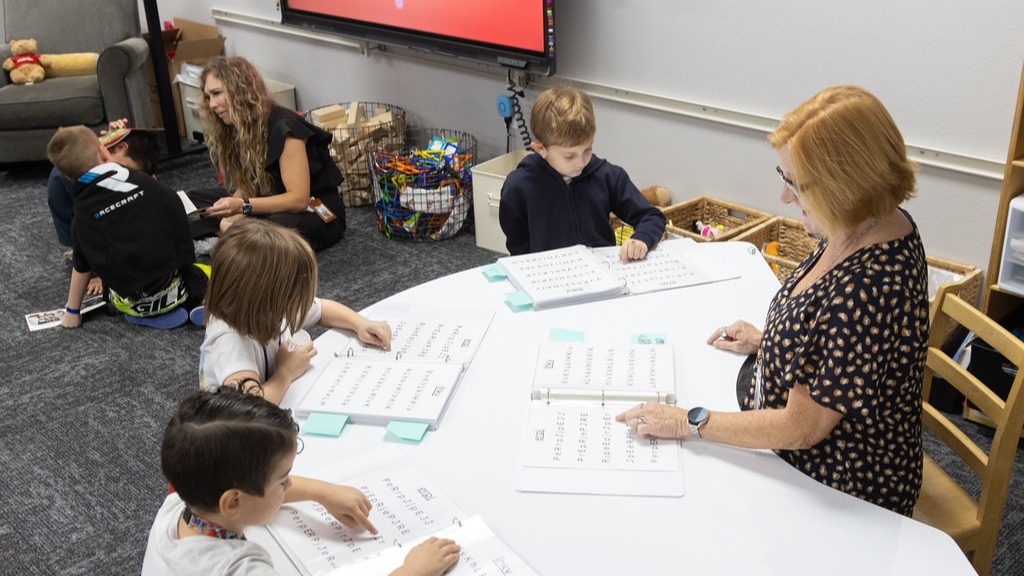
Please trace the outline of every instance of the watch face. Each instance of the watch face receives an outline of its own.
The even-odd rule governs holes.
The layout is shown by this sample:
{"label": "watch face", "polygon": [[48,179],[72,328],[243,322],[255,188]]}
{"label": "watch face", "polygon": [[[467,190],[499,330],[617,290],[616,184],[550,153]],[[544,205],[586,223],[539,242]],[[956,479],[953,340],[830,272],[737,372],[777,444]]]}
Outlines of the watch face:
{"label": "watch face", "polygon": [[689,423],[693,425],[699,425],[707,419],[709,415],[709,411],[703,407],[696,407],[689,410],[687,415]]}

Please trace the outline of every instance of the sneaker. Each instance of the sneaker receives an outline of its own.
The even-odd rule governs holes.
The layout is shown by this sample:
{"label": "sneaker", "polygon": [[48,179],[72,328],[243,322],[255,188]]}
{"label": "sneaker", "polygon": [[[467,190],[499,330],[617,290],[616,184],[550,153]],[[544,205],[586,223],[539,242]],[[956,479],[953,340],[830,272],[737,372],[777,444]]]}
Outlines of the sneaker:
{"label": "sneaker", "polygon": [[185,309],[179,307],[167,312],[159,315],[143,317],[132,316],[125,314],[125,318],[129,323],[139,325],[165,330],[176,328],[188,322],[189,316]]}
{"label": "sneaker", "polygon": [[197,256],[204,256],[209,255],[220,238],[217,236],[211,236],[195,240],[194,241],[194,251]]}
{"label": "sneaker", "polygon": [[204,306],[198,306],[191,310],[189,314],[189,320],[195,325],[199,326],[203,326],[205,321],[205,311]]}
{"label": "sneaker", "polygon": [[63,256],[64,260],[69,262],[73,262],[74,252],[73,254],[73,249],[68,249],[63,252]]}

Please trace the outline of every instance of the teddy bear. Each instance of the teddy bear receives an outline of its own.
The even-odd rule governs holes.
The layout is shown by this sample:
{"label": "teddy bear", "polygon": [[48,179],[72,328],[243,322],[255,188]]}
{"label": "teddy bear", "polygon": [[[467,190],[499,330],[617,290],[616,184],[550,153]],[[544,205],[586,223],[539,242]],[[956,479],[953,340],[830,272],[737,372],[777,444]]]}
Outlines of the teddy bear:
{"label": "teddy bear", "polygon": [[13,55],[4,61],[3,69],[8,72],[13,84],[31,84],[41,81],[45,78],[45,72],[39,58],[37,42],[33,39],[13,40],[9,44]]}
{"label": "teddy bear", "polygon": [[666,188],[659,185],[652,185],[641,190],[641,194],[653,205],[657,207],[668,207],[671,201],[671,192]]}

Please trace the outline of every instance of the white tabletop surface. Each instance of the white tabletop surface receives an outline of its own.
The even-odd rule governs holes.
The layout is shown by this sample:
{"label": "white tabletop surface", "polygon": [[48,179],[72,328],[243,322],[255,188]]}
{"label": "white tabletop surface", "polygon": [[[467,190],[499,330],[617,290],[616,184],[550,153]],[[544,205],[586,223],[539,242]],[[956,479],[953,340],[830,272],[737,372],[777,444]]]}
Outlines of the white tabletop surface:
{"label": "white tabletop surface", "polygon": [[[679,497],[638,497],[516,492],[513,480],[523,435],[538,344],[548,339],[552,328],[584,331],[587,341],[627,343],[637,333],[664,334],[673,345],[679,406],[702,405],[714,410],[736,410],[735,377],[743,358],[705,345],[705,340],[715,329],[740,317],[760,326],[778,283],[756,250],[747,243],[694,244],[694,250],[713,250],[723,264],[743,271],[738,280],[539,311],[514,312],[504,304],[504,294],[513,288],[506,282],[489,282],[478,268],[426,283],[391,297],[386,302],[431,306],[494,309],[492,324],[437,430],[428,433],[418,446],[391,442],[382,426],[348,425],[339,438],[303,437],[305,448],[296,460],[294,473],[333,480],[344,471],[345,456],[386,444],[398,448],[467,514],[479,514],[500,539],[542,575],[597,574],[655,575],[660,574],[971,574],[975,573],[952,539],[938,530],[819,484],[769,452],[744,450],[698,441],[684,441],[680,447],[686,495]],[[347,335],[330,330],[315,340],[319,353],[306,374],[294,383],[281,405],[294,407]],[[249,528],[246,534],[269,549],[281,574],[297,573],[264,528]],[[373,306],[363,312],[373,318]]]}

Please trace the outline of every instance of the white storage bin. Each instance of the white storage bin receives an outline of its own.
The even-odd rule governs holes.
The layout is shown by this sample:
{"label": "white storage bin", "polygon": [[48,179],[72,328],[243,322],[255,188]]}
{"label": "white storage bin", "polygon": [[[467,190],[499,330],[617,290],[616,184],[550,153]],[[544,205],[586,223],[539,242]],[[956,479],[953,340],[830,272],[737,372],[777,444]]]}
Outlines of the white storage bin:
{"label": "white storage bin", "polygon": [[479,247],[508,254],[505,244],[506,238],[500,227],[498,216],[501,191],[505,178],[519,163],[524,158],[532,152],[528,150],[516,150],[473,167],[474,212],[476,243]]}
{"label": "white storage bin", "polygon": [[1009,202],[1009,209],[1002,253],[1002,260],[998,277],[998,287],[1017,294],[1024,295],[1024,196],[1018,196]]}

